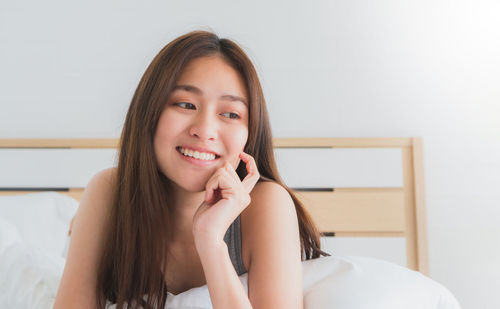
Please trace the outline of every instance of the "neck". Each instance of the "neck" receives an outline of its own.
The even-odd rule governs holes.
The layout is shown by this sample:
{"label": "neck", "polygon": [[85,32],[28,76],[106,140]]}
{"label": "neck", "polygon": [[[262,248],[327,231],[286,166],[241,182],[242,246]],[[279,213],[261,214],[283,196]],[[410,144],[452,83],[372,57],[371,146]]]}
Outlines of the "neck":
{"label": "neck", "polygon": [[194,244],[194,238],[192,234],[193,218],[196,211],[203,201],[205,195],[205,191],[197,192],[193,192],[187,191],[182,188],[175,185],[174,192],[175,199],[174,200],[172,222],[173,242],[181,245],[184,244]]}

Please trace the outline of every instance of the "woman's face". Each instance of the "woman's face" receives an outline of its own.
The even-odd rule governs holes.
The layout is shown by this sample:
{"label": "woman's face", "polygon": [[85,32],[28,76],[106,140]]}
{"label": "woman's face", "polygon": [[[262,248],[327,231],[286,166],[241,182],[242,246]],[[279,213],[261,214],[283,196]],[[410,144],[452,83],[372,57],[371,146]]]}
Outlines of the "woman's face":
{"label": "woman's face", "polygon": [[236,169],[240,160],[238,156],[245,146],[248,135],[248,97],[244,81],[240,74],[218,56],[207,56],[192,60],[184,69],[160,116],[154,138],[154,150],[160,169],[166,177],[187,191],[195,192],[204,191],[206,183],[216,170],[228,162]]}

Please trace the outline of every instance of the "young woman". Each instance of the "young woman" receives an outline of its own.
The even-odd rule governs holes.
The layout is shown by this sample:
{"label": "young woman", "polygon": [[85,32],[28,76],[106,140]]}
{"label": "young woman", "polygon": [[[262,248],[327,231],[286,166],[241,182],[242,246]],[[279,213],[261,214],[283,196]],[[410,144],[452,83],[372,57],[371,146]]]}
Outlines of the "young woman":
{"label": "young woman", "polygon": [[[302,277],[301,261],[329,254],[320,250],[320,235],[306,211],[290,189],[285,186],[279,176],[274,159],[270,126],[263,93],[254,67],[241,48],[229,39],[221,39],[211,32],[194,31],[177,38],[161,50],[148,67],[137,88],[128,111],[120,140],[118,166],[95,174],[85,190],[73,226],[66,264],[54,308],[104,308],[107,302],[116,303],[119,309],[127,303],[129,308],[163,308],[168,295],[176,295],[192,288],[207,285],[214,308],[303,308]],[[248,271],[248,296],[238,277]]]}

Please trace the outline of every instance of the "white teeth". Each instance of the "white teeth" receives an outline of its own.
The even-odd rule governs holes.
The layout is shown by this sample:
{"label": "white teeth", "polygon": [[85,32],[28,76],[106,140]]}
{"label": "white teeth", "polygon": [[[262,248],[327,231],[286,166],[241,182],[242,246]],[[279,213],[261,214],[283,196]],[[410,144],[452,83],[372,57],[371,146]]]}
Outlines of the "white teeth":
{"label": "white teeth", "polygon": [[190,150],[191,149],[180,148],[181,153],[187,156],[193,157],[197,159],[204,160],[213,160],[215,159],[215,155],[214,154],[201,152]]}

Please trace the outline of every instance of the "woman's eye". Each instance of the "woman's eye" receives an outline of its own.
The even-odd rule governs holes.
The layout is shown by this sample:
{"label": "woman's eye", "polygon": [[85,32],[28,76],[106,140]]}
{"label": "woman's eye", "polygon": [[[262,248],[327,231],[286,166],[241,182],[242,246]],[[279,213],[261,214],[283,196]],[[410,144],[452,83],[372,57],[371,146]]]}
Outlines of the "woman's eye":
{"label": "woman's eye", "polygon": [[228,113],[223,113],[223,115],[225,115],[229,114],[229,117],[227,118],[234,119],[239,119],[240,117],[239,115],[235,113],[227,112]]}
{"label": "woman's eye", "polygon": [[195,107],[194,104],[185,102],[178,102],[180,103],[176,103],[174,104],[183,108],[192,109],[196,108]]}

